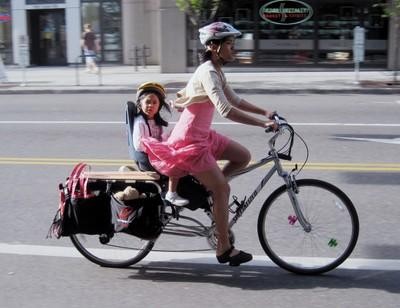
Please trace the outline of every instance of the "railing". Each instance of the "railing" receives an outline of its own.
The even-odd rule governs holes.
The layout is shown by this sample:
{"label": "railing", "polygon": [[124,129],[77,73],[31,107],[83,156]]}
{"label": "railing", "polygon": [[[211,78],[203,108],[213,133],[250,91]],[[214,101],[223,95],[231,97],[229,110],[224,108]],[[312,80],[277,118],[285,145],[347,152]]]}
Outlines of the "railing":
{"label": "railing", "polygon": [[151,49],[145,45],[142,45],[141,47],[134,45],[130,50],[130,55],[129,59],[130,59],[135,68],[135,71],[138,71],[138,68],[141,63],[143,68],[146,68],[147,62],[147,57],[148,59],[151,55]]}

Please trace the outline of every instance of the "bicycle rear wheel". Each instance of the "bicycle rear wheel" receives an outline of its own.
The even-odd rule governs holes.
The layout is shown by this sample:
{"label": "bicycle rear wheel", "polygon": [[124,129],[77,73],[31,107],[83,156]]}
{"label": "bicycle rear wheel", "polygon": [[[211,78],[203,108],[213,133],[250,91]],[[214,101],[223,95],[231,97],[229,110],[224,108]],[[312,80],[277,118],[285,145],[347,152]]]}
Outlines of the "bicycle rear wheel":
{"label": "bicycle rear wheel", "polygon": [[106,235],[98,235],[76,234],[70,236],[72,243],[83,256],[92,262],[104,267],[112,267],[116,268],[127,267],[136,263],[143,259],[152,249],[156,240],[143,240],[134,236],[125,233],[119,232],[108,238]]}
{"label": "bicycle rear wheel", "polygon": [[336,268],[351,254],[357,242],[359,231],[359,220],[355,209],[351,201],[341,190],[329,183],[312,179],[297,180],[298,192],[296,196],[301,210],[305,218],[311,225],[311,232],[306,232],[300,224],[295,213],[285,184],[273,192],[265,202],[259,214],[258,223],[258,233],[260,242],[264,250],[274,263],[287,270],[299,274],[320,274]]}

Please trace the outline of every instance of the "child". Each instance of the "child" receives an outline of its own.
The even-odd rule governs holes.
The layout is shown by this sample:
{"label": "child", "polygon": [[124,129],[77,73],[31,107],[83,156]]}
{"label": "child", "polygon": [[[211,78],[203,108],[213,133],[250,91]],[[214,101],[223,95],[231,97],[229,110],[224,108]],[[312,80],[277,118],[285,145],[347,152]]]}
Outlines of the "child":
{"label": "child", "polygon": [[[170,111],[170,107],[165,101],[166,95],[164,87],[160,84],[153,82],[147,82],[138,87],[136,105],[138,110],[138,114],[134,120],[133,137],[133,144],[136,152],[135,154],[139,168],[144,171],[151,171],[155,170],[151,165],[145,152],[145,148],[142,143],[144,139],[153,138],[159,141],[163,141],[163,126],[168,126],[168,123],[160,117],[160,111],[163,107]],[[176,190],[179,178],[173,177],[169,177],[168,190],[164,199],[177,206],[183,206],[188,204],[188,200],[181,197],[177,194]]]}

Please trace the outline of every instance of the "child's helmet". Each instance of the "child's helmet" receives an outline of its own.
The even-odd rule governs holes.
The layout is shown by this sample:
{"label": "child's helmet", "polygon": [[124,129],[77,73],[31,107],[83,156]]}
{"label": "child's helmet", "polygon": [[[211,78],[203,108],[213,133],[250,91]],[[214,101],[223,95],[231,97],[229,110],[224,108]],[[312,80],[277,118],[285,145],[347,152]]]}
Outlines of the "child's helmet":
{"label": "child's helmet", "polygon": [[210,24],[199,29],[200,34],[199,36],[201,44],[205,45],[206,46],[209,41],[214,40],[220,40],[226,37],[232,36],[237,37],[241,35],[241,32],[236,29],[231,25],[227,23],[221,22],[215,22]]}
{"label": "child's helmet", "polygon": [[148,82],[141,84],[138,88],[136,96],[137,100],[143,93],[148,92],[154,92],[160,95],[163,100],[165,100],[166,96],[166,92],[164,87],[159,83],[155,82]]}

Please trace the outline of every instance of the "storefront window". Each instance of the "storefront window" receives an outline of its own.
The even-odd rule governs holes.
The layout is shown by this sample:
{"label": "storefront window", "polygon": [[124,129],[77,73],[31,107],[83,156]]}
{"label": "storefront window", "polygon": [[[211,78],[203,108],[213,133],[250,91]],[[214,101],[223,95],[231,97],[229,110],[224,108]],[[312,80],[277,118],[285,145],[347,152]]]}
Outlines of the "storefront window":
{"label": "storefront window", "polygon": [[120,0],[109,0],[99,1],[82,0],[82,24],[89,23],[91,24],[94,31],[98,36],[100,42],[101,50],[100,57],[105,62],[122,62],[122,53],[121,30],[121,4]]}
{"label": "storefront window", "polygon": [[283,65],[287,64],[294,65],[309,64],[313,63],[314,48],[315,18],[315,12],[311,1],[283,1],[259,1],[260,33],[258,59],[259,63],[267,63],[270,65]]}
{"label": "storefront window", "polygon": [[103,14],[103,25],[102,29],[103,39],[103,57],[106,62],[120,62],[122,59],[121,32],[121,10],[120,3],[114,1],[102,2]]}
{"label": "storefront window", "polygon": [[12,37],[11,28],[11,18],[10,0],[0,0],[0,55],[4,63],[8,64],[12,64],[12,46],[11,35]]}
{"label": "storefront window", "polygon": [[[387,47],[388,25],[387,19],[382,17],[382,8],[372,6],[380,0],[248,0],[234,1],[222,0],[215,21],[219,20],[231,23],[244,34],[236,42],[238,64],[273,65],[329,65],[334,64],[353,65],[353,33],[356,26],[364,27],[366,36],[365,47],[365,60],[363,64],[379,66],[385,66],[387,59]],[[192,41],[189,46],[194,46]]]}
{"label": "storefront window", "polygon": [[359,14],[362,10],[361,6],[353,1],[327,1],[319,6],[318,37],[319,48],[318,59],[318,63],[351,63],[352,59],[353,34],[353,30],[356,26],[360,26]]}
{"label": "storefront window", "polygon": [[352,51],[353,47],[353,33],[356,26],[364,27],[366,35],[365,48],[365,64],[385,64],[387,45],[386,47],[387,37],[387,21],[381,17],[382,13],[381,8],[374,8],[372,4],[365,1],[332,1],[324,1],[319,8],[318,47],[319,51],[318,56],[318,62],[322,64],[351,64],[353,61]]}

